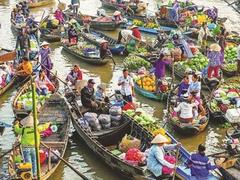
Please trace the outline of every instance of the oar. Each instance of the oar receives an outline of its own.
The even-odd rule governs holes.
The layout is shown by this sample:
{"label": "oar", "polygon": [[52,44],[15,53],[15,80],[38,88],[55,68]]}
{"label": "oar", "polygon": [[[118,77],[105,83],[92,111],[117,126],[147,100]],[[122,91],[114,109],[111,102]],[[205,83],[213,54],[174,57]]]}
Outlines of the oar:
{"label": "oar", "polygon": [[177,167],[178,159],[180,149],[178,146],[176,156],[176,161],[174,169],[174,172],[172,180],[175,180]]}
{"label": "oar", "polygon": [[0,156],[0,160],[1,159],[9,153],[14,149],[18,147],[19,146],[21,145],[19,144],[18,144],[11,149],[7,151]]}
{"label": "oar", "polygon": [[61,157],[56,153],[49,147],[45,144],[42,142],[40,143],[47,148],[56,156],[66,165],[71,169],[77,174],[84,180],[90,180],[88,178],[76,169],[69,163],[64,159]]}
{"label": "oar", "polygon": [[221,151],[223,152],[219,152],[206,155],[206,156],[210,157],[218,155],[224,153],[228,152],[226,151]]}

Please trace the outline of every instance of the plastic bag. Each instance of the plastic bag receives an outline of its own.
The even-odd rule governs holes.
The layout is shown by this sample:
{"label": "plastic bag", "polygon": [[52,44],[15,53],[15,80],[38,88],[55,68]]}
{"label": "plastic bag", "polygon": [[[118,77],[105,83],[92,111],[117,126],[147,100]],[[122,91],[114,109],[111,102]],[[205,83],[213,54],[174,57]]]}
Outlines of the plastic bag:
{"label": "plastic bag", "polygon": [[100,114],[98,118],[99,121],[101,125],[107,124],[111,123],[111,120],[110,115],[106,114]]}
{"label": "plastic bag", "polygon": [[111,120],[111,125],[114,127],[119,126],[121,121],[121,115],[113,116],[112,115],[110,116]]}
{"label": "plastic bag", "polygon": [[[176,158],[173,156],[165,155],[164,158],[165,160],[172,164],[175,164],[176,162]],[[172,174],[174,169],[170,168],[166,166],[163,166],[162,171],[163,174]]]}
{"label": "plastic bag", "polygon": [[136,148],[139,149],[140,147],[141,142],[140,140],[136,138],[126,134],[122,139],[120,145],[119,143],[119,148],[122,152],[126,152],[130,149],[132,148]]}
{"label": "plastic bag", "polygon": [[84,114],[84,118],[86,119],[89,124],[91,128],[91,129],[96,131],[101,130],[101,126],[98,119],[97,118],[97,114],[95,113],[88,112]]}
{"label": "plastic bag", "polygon": [[125,159],[128,163],[135,165],[137,165],[145,160],[145,156],[144,153],[142,153],[139,149],[133,148],[130,149],[126,152]]}
{"label": "plastic bag", "polygon": [[122,111],[121,107],[117,106],[112,106],[109,110],[109,114],[113,116],[117,116],[122,114]]}

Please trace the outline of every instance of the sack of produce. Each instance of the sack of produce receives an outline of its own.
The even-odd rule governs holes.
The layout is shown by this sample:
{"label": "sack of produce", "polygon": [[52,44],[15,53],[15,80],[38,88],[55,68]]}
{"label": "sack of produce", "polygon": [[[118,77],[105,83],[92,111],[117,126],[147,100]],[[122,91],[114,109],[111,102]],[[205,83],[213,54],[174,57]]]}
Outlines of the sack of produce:
{"label": "sack of produce", "polygon": [[240,123],[240,109],[228,109],[226,112],[226,119],[231,123]]}
{"label": "sack of produce", "polygon": [[111,116],[111,125],[114,127],[116,127],[120,125],[121,119],[121,115],[117,115],[115,116],[111,115],[110,118]]}
{"label": "sack of produce", "polygon": [[101,125],[105,124],[109,124],[111,121],[110,115],[106,114],[100,114],[98,117],[98,119]]}
{"label": "sack of produce", "polygon": [[109,110],[109,114],[113,116],[121,115],[122,114],[122,110],[120,106],[112,106]]}
{"label": "sack of produce", "polygon": [[89,125],[89,124],[85,117],[81,118],[78,120],[78,122],[82,127],[86,129],[90,128]]}
{"label": "sack of produce", "polygon": [[111,122],[107,124],[103,124],[101,125],[102,129],[109,129],[111,126]]}
{"label": "sack of produce", "polygon": [[84,114],[84,117],[89,124],[92,130],[96,131],[101,130],[101,126],[97,117],[97,114],[96,113],[88,112]]}
{"label": "sack of produce", "polygon": [[129,163],[133,165],[138,165],[140,163],[144,162],[145,158],[144,152],[143,154],[139,149],[134,148],[130,148],[126,153],[125,158],[125,160]]}
{"label": "sack of produce", "polygon": [[[171,164],[175,164],[176,162],[176,158],[173,156],[166,155],[165,154],[164,159]],[[163,166],[162,173],[165,174],[172,174],[172,173],[174,169],[172,168],[166,167],[168,166]]]}
{"label": "sack of produce", "polygon": [[140,147],[141,142],[140,140],[136,138],[126,134],[122,139],[120,145],[119,143],[119,148],[122,152],[126,152],[130,149],[132,148],[136,148],[139,149]]}

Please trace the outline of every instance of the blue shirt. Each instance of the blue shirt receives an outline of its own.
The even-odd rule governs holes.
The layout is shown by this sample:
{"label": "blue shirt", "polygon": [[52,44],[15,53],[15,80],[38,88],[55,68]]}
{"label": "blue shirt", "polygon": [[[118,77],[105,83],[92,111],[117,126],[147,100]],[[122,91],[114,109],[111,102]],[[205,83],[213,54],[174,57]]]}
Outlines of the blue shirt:
{"label": "blue shirt", "polygon": [[193,154],[190,156],[189,163],[188,163],[190,167],[191,173],[192,176],[201,177],[207,177],[209,174],[209,170],[213,170],[218,167],[214,166],[216,165],[211,165],[207,156],[204,156],[198,153],[194,154]]}

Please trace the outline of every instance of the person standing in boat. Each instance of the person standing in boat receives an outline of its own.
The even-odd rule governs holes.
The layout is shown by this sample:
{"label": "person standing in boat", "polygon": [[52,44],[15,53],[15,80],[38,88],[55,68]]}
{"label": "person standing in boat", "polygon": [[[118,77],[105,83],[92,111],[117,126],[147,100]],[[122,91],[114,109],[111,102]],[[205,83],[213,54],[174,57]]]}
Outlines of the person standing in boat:
{"label": "person standing in boat", "polygon": [[66,80],[67,82],[71,82],[71,85],[75,85],[78,80],[82,80],[83,78],[83,76],[82,71],[81,71],[79,66],[78,65],[74,65],[73,69],[71,71],[67,76]]}
{"label": "person standing in boat", "polygon": [[[191,180],[201,180],[206,179],[204,180],[213,179],[211,178],[209,178],[209,171],[212,170],[216,169],[218,167],[215,165],[211,165],[211,164],[208,157],[205,155],[205,151],[206,149],[204,145],[200,144],[198,147],[198,152],[191,155],[188,162],[188,167],[190,168],[191,172]],[[216,179],[216,178],[212,178],[214,179]]]}
{"label": "person standing in boat", "polygon": [[17,35],[17,39],[15,49],[18,55],[18,58],[26,57],[29,58],[30,44],[30,38],[28,34],[26,33],[26,29],[22,29],[18,36]]}
{"label": "person standing in boat", "polygon": [[[32,174],[34,179],[36,179],[37,175],[37,167],[36,156],[35,145],[34,126],[34,120],[32,115],[29,115],[29,116],[25,118],[19,123],[19,121],[16,121],[16,123],[14,126],[14,131],[19,135],[21,135],[21,146],[23,154],[24,161],[25,163],[28,162],[32,164]],[[50,122],[48,123],[42,124],[37,126],[37,137],[39,144],[37,144],[38,148],[40,145],[40,133],[44,131],[49,128],[50,124]],[[20,124],[21,122],[21,126]]]}
{"label": "person standing in boat", "polygon": [[71,45],[76,45],[78,42],[78,35],[76,30],[74,26],[75,25],[71,25],[68,31],[68,37],[70,46]]}
{"label": "person standing in boat", "polygon": [[225,63],[224,62],[224,53],[226,45],[226,38],[228,35],[228,33],[225,28],[222,28],[221,32],[219,36],[218,43],[221,48],[221,52],[220,50],[221,54],[220,59],[221,64]]}
{"label": "person standing in boat", "polygon": [[173,164],[165,160],[165,150],[173,150],[182,145],[180,143],[176,144],[172,144],[166,145],[165,144],[169,143],[169,140],[164,136],[160,134],[158,134],[151,142],[152,145],[148,153],[147,160],[147,169],[151,172],[153,173],[157,180],[163,179],[162,174],[163,176],[163,168],[164,166],[170,168],[173,174],[173,170],[175,166],[175,164]]}
{"label": "person standing in boat", "polygon": [[60,8],[56,8],[58,9],[54,12],[54,16],[59,22],[59,24],[63,24],[64,22],[64,15],[61,9]]}
{"label": "person standing in boat", "polygon": [[39,53],[39,61],[41,64],[41,69],[44,70],[45,70],[47,77],[50,78],[50,72],[53,67],[53,64],[51,58],[50,59],[51,49],[49,47],[49,43],[45,41],[40,45],[41,47]]}
{"label": "person standing in boat", "polygon": [[209,36],[212,36],[209,30],[207,23],[203,23],[199,31],[198,36],[198,44],[200,44],[202,48],[203,47],[205,50],[207,46],[207,40]]}
{"label": "person standing in boat", "polygon": [[134,100],[131,98],[135,96],[134,89],[134,85],[132,77],[130,76],[128,71],[127,69],[123,69],[123,76],[119,77],[118,82],[118,86],[121,86],[121,93],[123,97],[124,101],[125,99],[125,105],[126,103],[127,102],[131,102]]}
{"label": "person standing in boat", "polygon": [[78,14],[78,10],[80,5],[80,0],[71,0],[71,4],[73,11],[73,12],[76,16]]}
{"label": "person standing in boat", "polygon": [[[215,43],[210,45],[210,50],[207,55],[207,56],[209,60],[208,70],[207,75],[208,73],[208,78],[213,78],[211,77],[219,78],[220,74],[219,76],[219,71],[222,64],[221,61],[221,47],[217,44]],[[212,74],[213,72],[213,76]]]}
{"label": "person standing in boat", "polygon": [[55,88],[51,81],[46,77],[45,72],[46,71],[40,70],[39,73],[38,77],[35,79],[36,89],[38,95],[42,95],[46,96],[47,95],[49,90],[54,91]]}
{"label": "person standing in boat", "polygon": [[18,11],[15,17],[15,23],[16,27],[21,28],[22,27],[24,22],[25,22],[25,19],[22,13],[22,10],[18,10]]}

